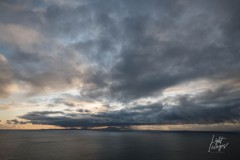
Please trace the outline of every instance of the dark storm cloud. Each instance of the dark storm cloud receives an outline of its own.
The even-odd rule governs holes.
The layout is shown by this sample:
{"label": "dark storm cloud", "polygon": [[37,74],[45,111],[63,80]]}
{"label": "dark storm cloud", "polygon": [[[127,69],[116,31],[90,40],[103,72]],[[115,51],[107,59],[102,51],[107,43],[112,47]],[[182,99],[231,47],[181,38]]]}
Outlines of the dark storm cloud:
{"label": "dark storm cloud", "polygon": [[[141,97],[152,96],[155,92],[185,81],[192,80],[199,78],[218,79],[224,79],[230,77],[228,76],[239,74],[239,46],[236,34],[238,34],[238,27],[236,19],[237,15],[238,1],[221,2],[213,1],[209,2],[205,1],[200,2],[180,1],[151,1],[149,2],[141,1],[136,4],[136,1],[123,1],[120,6],[125,10],[119,10],[119,7],[111,3],[112,7],[102,2],[97,10],[92,3],[87,8],[94,9],[92,22],[97,26],[100,31],[99,35],[93,39],[83,42],[78,42],[73,46],[87,54],[89,60],[97,66],[86,77],[85,83],[92,85],[84,87],[81,93],[93,99],[110,97],[109,99],[127,100],[130,101]],[[105,47],[101,51],[102,42],[112,47]],[[104,15],[105,19],[99,18],[100,14]],[[111,18],[111,15],[119,15],[117,17]],[[111,9],[116,7],[116,11]],[[119,51],[116,46],[121,48]],[[109,56],[108,52],[112,53]]]}
{"label": "dark storm cloud", "polygon": [[[236,10],[230,7],[221,13],[216,14],[212,9],[206,10],[200,6],[196,10],[197,14],[193,12],[195,6],[190,1],[181,6],[183,8],[176,11],[176,15],[172,16],[171,13],[172,10],[165,12],[166,17],[162,17],[159,12],[157,19],[152,18],[152,12],[144,16],[132,15],[124,19],[123,23],[125,38],[125,45],[122,50],[120,55],[120,59],[112,69],[113,81],[110,87],[112,93],[125,98],[138,98],[144,96],[149,96],[156,91],[160,90],[181,82],[198,78],[226,78],[228,73],[233,74],[239,73],[240,66],[238,62],[240,58],[239,55],[239,44],[235,41],[229,44],[228,39],[231,33],[227,33],[225,27],[227,28],[237,22],[228,19],[237,16]],[[239,6],[237,1],[230,1],[231,5]],[[170,23],[161,22],[162,18],[168,19]],[[161,28],[161,24],[166,25],[167,29]],[[237,26],[234,33],[238,34]],[[227,13],[227,18],[223,14]]]}
{"label": "dark storm cloud", "polygon": [[29,124],[31,122],[24,121],[20,121],[16,119],[12,119],[14,120],[7,120],[6,123],[9,124],[15,124],[13,125],[20,124]]}
{"label": "dark storm cloud", "polygon": [[90,113],[91,111],[87,109],[78,109],[77,111],[81,113],[85,113],[83,112],[87,113]]}
{"label": "dark storm cloud", "polygon": [[[229,80],[231,84],[235,79],[239,79],[240,61],[240,44],[239,1],[235,0],[224,1],[220,0],[202,1],[178,0],[128,0],[118,1],[114,0],[98,1],[72,1],[68,3],[61,1],[27,1],[23,3],[19,1],[1,1],[0,10],[0,52],[4,58],[0,59],[1,74],[0,79],[0,96],[9,95],[7,87],[13,81],[30,85],[36,93],[51,89],[56,89],[79,87],[79,99],[89,101],[100,101],[109,102],[110,107],[112,102],[119,102],[126,107],[119,111],[112,111],[96,114],[89,113],[89,117],[77,118],[82,112],[70,115],[66,115],[51,117],[47,112],[32,112],[21,117],[38,124],[50,124],[62,126],[85,126],[114,125],[147,124],[182,123],[211,123],[228,121],[232,122],[239,121],[237,111],[239,111],[239,90],[235,90],[231,87],[220,86],[218,90],[210,91],[194,98],[185,95],[176,98],[179,104],[169,108],[159,103],[139,106],[129,107],[127,102],[131,102],[140,98],[151,97],[169,87],[185,82],[206,79],[217,83]],[[80,81],[83,85],[74,85],[75,80]],[[68,106],[74,106],[69,102],[61,101]]]}
{"label": "dark storm cloud", "polygon": [[[4,6],[9,6],[5,14],[10,16],[9,20],[5,22],[6,16],[4,17],[2,23],[16,23],[23,26],[31,27],[44,36],[54,41],[60,39],[67,43],[68,47],[77,51],[81,56],[79,57],[70,52],[69,49],[64,49],[64,53],[59,54],[53,57],[38,53],[39,49],[33,50],[34,53],[27,53],[17,46],[10,46],[16,49],[11,57],[8,53],[6,56],[11,62],[15,71],[15,78],[29,83],[38,88],[57,88],[61,85],[70,85],[73,78],[82,79],[86,85],[81,92],[89,97],[96,98],[103,96],[117,97],[121,100],[125,99],[129,100],[145,96],[150,96],[156,91],[166,88],[170,86],[190,79],[219,76],[223,76],[230,71],[238,73],[239,65],[238,61],[239,57],[238,51],[239,45],[237,40],[238,26],[236,19],[238,10],[238,1],[221,2],[213,1],[201,1],[197,2],[169,0],[171,1],[123,1],[117,2],[109,0],[105,2],[100,2],[96,1],[80,4],[75,6],[58,4],[56,1],[51,1],[50,5],[42,3],[26,3],[16,11],[15,7],[20,5],[17,1],[12,3],[3,1]],[[89,64],[96,65],[83,74],[74,68],[77,64],[84,62],[75,60],[83,58]],[[38,20],[20,21],[23,17],[31,17]],[[41,44],[41,49],[48,44]],[[11,16],[13,12],[19,16]],[[59,81],[56,83],[51,83],[55,80]],[[102,90],[107,88],[107,92]],[[35,10],[30,8],[31,5]]]}
{"label": "dark storm cloud", "polygon": [[[58,116],[50,117],[44,112],[32,112],[20,117],[24,119],[29,120],[33,123],[38,124],[45,124],[56,125],[65,127],[70,126],[78,126],[82,127],[91,126],[122,126],[133,125],[166,124],[208,124],[228,122],[229,123],[239,123],[240,112],[240,101],[238,97],[240,96],[240,91],[233,88],[219,88],[213,91],[210,90],[201,94],[196,97],[184,96],[180,96],[176,98],[177,105],[171,106],[165,106],[160,102],[147,105],[136,106],[132,107],[126,107],[120,110],[116,111],[106,112],[95,114],[81,115],[82,118],[75,118],[80,115],[75,112],[75,116],[66,114],[62,116]],[[81,108],[79,111],[81,113],[85,111]],[[55,113],[48,112],[54,115]]]}

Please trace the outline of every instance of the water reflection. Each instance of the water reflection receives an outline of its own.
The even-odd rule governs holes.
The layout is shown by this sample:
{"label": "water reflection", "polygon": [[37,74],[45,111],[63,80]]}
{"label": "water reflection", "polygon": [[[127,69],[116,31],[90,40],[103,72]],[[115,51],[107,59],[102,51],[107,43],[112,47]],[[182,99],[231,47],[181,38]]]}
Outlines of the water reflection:
{"label": "water reflection", "polygon": [[0,159],[3,160],[15,159],[20,160],[83,160],[125,160],[132,159],[136,160],[165,159],[218,159],[230,159],[237,156],[239,145],[240,143],[239,134],[235,133],[222,133],[230,142],[231,149],[227,150],[225,154],[209,154],[207,151],[213,133],[207,133],[197,132],[193,133],[189,132],[161,132],[157,133],[139,132],[117,132],[95,131],[74,131],[62,130],[60,131],[0,131]]}

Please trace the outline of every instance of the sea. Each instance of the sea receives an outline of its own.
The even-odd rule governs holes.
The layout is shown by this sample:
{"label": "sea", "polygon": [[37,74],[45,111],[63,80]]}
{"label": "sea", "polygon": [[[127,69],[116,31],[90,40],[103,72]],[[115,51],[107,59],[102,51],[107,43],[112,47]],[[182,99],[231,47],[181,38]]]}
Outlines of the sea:
{"label": "sea", "polygon": [[[85,130],[0,130],[0,160],[240,160],[240,133],[234,132],[200,132],[178,131],[107,131]],[[220,150],[212,148],[209,153],[209,145],[213,146],[214,142],[216,138],[223,141],[217,141],[217,145],[225,145],[225,147]]]}

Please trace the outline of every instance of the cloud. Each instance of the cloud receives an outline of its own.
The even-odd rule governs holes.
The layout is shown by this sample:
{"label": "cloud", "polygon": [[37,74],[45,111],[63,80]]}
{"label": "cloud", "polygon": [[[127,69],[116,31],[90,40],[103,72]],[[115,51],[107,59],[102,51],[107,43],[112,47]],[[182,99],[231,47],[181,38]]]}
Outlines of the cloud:
{"label": "cloud", "polygon": [[[237,49],[240,46],[234,42],[229,43],[230,36],[227,28],[236,21],[228,20],[229,17],[235,17],[237,11],[230,9],[235,5],[236,1],[229,3],[229,7],[224,8],[225,2],[218,3],[215,1],[211,2],[217,6],[211,5],[207,7],[208,2],[198,3],[182,1],[151,1],[147,3],[142,1],[136,5],[135,1],[124,1],[120,4],[125,9],[126,13],[117,6],[113,4],[108,5],[104,3],[99,4],[98,10],[95,7],[96,3],[91,3],[84,5],[85,13],[92,14],[93,18],[86,17],[85,25],[89,24],[88,28],[83,28],[87,33],[90,29],[94,34],[85,39],[72,44],[74,48],[81,51],[88,60],[94,66],[85,76],[84,86],[81,90],[81,94],[86,97],[94,99],[112,99],[122,101],[129,101],[147,96],[152,96],[157,92],[172,86],[183,82],[200,78],[213,79],[223,79],[229,76],[235,76],[238,72],[239,67]],[[65,12],[58,8],[58,12],[62,13],[62,16],[68,16]],[[215,14],[213,8],[218,8]],[[94,23],[95,28],[91,28]],[[71,28],[71,32],[76,31]],[[76,14],[79,12],[76,8]],[[115,18],[116,14],[119,17]]]}
{"label": "cloud", "polygon": [[[0,42],[1,42],[0,47],[3,55],[8,62],[9,68],[11,68],[12,76],[14,81],[23,88],[26,88],[26,92],[29,92],[30,95],[33,94],[43,93],[47,91],[55,91],[61,88],[62,89],[70,88],[79,83],[80,83],[84,68],[83,62],[78,54],[72,49],[64,47],[54,36],[50,35],[51,31],[45,23],[51,23],[46,21],[49,15],[45,15],[44,7],[39,2],[39,5],[31,3],[20,3],[16,2],[10,3],[3,1],[1,7],[1,11],[5,11],[3,17],[1,13],[0,30],[1,35]],[[23,7],[26,5],[30,5],[32,7]],[[2,76],[7,78],[7,74]],[[24,21],[27,17],[28,21]]]}
{"label": "cloud", "polygon": [[1,54],[0,55],[0,72],[1,70],[0,79],[0,97],[5,97],[9,95],[11,91],[10,86],[11,88],[13,78],[11,77],[13,76],[9,65],[5,57]]}
{"label": "cloud", "polygon": [[84,109],[78,109],[78,112],[83,113],[85,112],[86,113],[92,112],[90,110]]}
{"label": "cloud", "polygon": [[63,103],[67,106],[74,107],[76,105],[73,103],[65,102]]}
{"label": "cloud", "polygon": [[31,28],[27,28],[29,27],[13,24],[1,24],[0,27],[0,31],[2,36],[0,38],[0,42],[4,43],[7,45],[14,45],[19,48],[23,50],[27,50],[32,47],[40,41],[42,40],[40,35],[38,32]]}
{"label": "cloud", "polygon": [[[1,52],[0,65],[2,72],[0,76],[0,97],[10,96],[13,90],[9,89],[12,83],[25,89],[30,97],[34,95],[77,89],[79,94],[73,96],[80,101],[97,102],[110,107],[104,111],[96,113],[83,107],[78,112],[64,113],[29,112],[21,117],[38,124],[47,124],[63,126],[83,126],[153,124],[196,123],[219,123],[227,121],[233,123],[238,121],[239,90],[233,88],[239,88],[240,53],[238,16],[240,4],[237,0],[227,1],[219,0],[208,1],[170,0],[155,0],[145,1],[125,0],[116,2],[112,0],[102,1],[74,1],[68,3],[53,0],[34,3],[26,3],[1,1],[0,10],[5,14],[0,14]],[[209,91],[205,89],[202,93],[175,94],[165,97],[164,91],[172,87],[192,82],[198,84],[199,78],[211,82]],[[55,103],[60,103],[68,107],[72,107],[78,104],[63,100]],[[173,105],[166,105],[163,98],[171,99]],[[146,104],[144,99],[155,99]],[[117,103],[118,110],[114,107]],[[217,89],[211,86],[217,85]]]}
{"label": "cloud", "polygon": [[9,124],[17,125],[18,124],[29,124],[31,122],[24,121],[20,121],[16,119],[12,119],[14,120],[7,120],[6,123]]}
{"label": "cloud", "polygon": [[236,90],[235,88],[230,88],[218,88],[213,91],[209,90],[197,95],[193,97],[187,95],[174,97],[175,105],[166,105],[161,102],[153,103],[142,105],[127,106],[124,108],[119,110],[106,112],[102,112],[95,114],[90,113],[86,115],[82,113],[86,111],[82,109],[79,110],[80,113],[72,113],[70,117],[69,114],[64,113],[60,116],[49,117],[48,114],[55,114],[55,112],[33,112],[29,113],[20,117],[24,119],[29,120],[33,123],[40,124],[45,124],[56,125],[64,127],[71,126],[71,127],[112,126],[144,125],[169,124],[201,124],[230,123],[239,123],[240,120],[239,109],[240,102],[238,98],[240,94],[240,90]]}

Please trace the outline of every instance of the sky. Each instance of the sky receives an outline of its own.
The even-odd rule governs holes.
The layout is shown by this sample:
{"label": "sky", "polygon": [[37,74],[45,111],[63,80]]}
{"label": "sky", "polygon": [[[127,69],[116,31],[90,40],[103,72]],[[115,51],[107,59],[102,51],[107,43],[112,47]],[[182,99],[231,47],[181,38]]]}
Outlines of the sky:
{"label": "sky", "polygon": [[139,0],[40,0],[0,0],[0,129],[47,129],[70,128],[93,128],[110,127],[140,129],[179,130],[240,130],[240,23],[239,19],[240,11],[240,0],[234,0]]}

